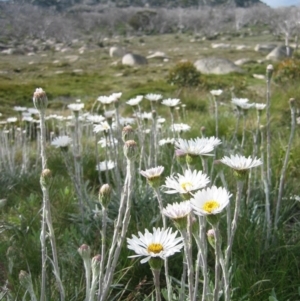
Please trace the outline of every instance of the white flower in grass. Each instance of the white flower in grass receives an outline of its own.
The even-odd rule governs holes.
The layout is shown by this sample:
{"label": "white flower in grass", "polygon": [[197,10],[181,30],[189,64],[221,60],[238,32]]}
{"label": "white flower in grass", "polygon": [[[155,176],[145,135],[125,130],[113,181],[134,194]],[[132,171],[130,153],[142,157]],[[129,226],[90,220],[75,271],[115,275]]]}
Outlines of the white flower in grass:
{"label": "white flower in grass", "polygon": [[175,140],[175,145],[176,149],[181,151],[182,153],[194,156],[200,156],[205,155],[212,156],[211,152],[214,150],[214,143],[218,143],[214,139],[218,139],[213,137],[211,138],[215,138],[211,140],[211,141],[207,138],[189,139],[191,140],[181,139],[181,138],[176,141]]}
{"label": "white flower in grass", "polygon": [[191,208],[190,201],[185,201],[178,203],[176,202],[172,204],[168,204],[166,208],[163,208],[162,213],[163,214],[173,220],[175,220],[183,218],[189,215],[191,211]]}
{"label": "white flower in grass", "polygon": [[126,104],[130,105],[131,106],[136,106],[142,101],[143,97],[142,95],[140,95],[136,96],[137,97],[131,99],[126,102]]}
{"label": "white flower in grass", "polygon": [[97,133],[102,132],[108,132],[111,128],[107,121],[103,121],[105,122],[101,122],[100,124],[94,126],[93,132]]}
{"label": "white flower in grass", "polygon": [[257,110],[260,111],[265,109],[266,105],[266,104],[259,103],[255,103],[254,105]]}
{"label": "white flower in grass", "polygon": [[175,139],[173,138],[165,138],[167,139],[163,139],[159,140],[159,145],[162,146],[166,144],[173,144],[175,143]]}
{"label": "white flower in grass", "polygon": [[158,119],[157,117],[157,122],[158,124],[162,124],[166,122],[166,119],[161,117],[159,117]]}
{"label": "white flower in grass", "polygon": [[51,145],[57,148],[65,148],[69,146],[72,142],[72,140],[69,136],[63,135],[65,136],[59,136],[53,139],[53,142],[52,140]]}
{"label": "white flower in grass", "polygon": [[163,166],[156,166],[158,167],[151,168],[144,171],[142,169],[140,172],[141,175],[145,177],[150,185],[155,188],[159,186],[160,185],[161,177],[162,172],[163,174],[164,168]]}
{"label": "white flower in grass", "polygon": [[96,99],[103,104],[107,105],[113,103],[115,99],[114,97],[108,96],[100,96]]}
{"label": "white flower in grass", "polygon": [[16,117],[9,117],[9,119],[8,117],[6,121],[9,123],[13,123],[17,122],[18,118]]}
{"label": "white flower in grass", "polygon": [[209,215],[215,215],[221,212],[229,203],[230,197],[232,196],[225,188],[213,186],[196,192],[194,196],[190,199],[190,203],[193,211],[196,215],[204,216]]}
{"label": "white flower in grass", "polygon": [[232,102],[231,100],[232,104],[233,104],[237,106],[240,106],[244,104],[249,102],[249,99],[245,98],[232,98]]}
{"label": "white flower in grass", "polygon": [[162,102],[162,104],[170,107],[174,107],[178,105],[179,103],[180,105],[180,99],[174,99],[168,98],[170,99],[164,99]]}
{"label": "white flower in grass", "polygon": [[86,117],[86,121],[87,120],[93,123],[100,123],[104,121],[105,119],[105,117],[101,115],[87,115]]}
{"label": "white flower in grass", "polygon": [[255,106],[255,104],[253,103],[246,103],[238,105],[238,107],[244,110],[247,110]]}
{"label": "white flower in grass", "polygon": [[134,124],[135,124],[136,120],[134,118],[126,117],[121,117],[119,120],[120,124],[123,126]]}
{"label": "white flower in grass", "polygon": [[223,90],[219,89],[217,90],[212,90],[210,91],[211,95],[216,96],[220,96],[223,92]]}
{"label": "white flower in grass", "polygon": [[122,92],[117,92],[119,93],[112,93],[109,97],[114,101],[112,102],[117,102],[121,97],[122,96]]}
{"label": "white flower in grass", "polygon": [[147,100],[155,102],[161,99],[162,99],[162,95],[158,94],[154,94],[150,93],[145,96],[145,97]]}
{"label": "white flower in grass", "polygon": [[176,132],[185,132],[190,130],[191,128],[192,127],[186,124],[181,123],[179,124],[173,124],[173,126],[171,126],[171,129],[175,131]]}
{"label": "white flower in grass", "polygon": [[39,114],[39,111],[35,108],[28,108],[27,111],[31,114]]}
{"label": "white flower in grass", "polygon": [[226,156],[219,161],[226,165],[237,171],[244,171],[250,169],[254,167],[260,166],[262,163],[261,159],[253,158],[250,155],[247,159],[245,156],[237,155],[232,155],[229,157]]}
{"label": "white flower in grass", "polygon": [[177,173],[177,175],[171,176],[166,178],[165,185],[162,186],[167,189],[169,189],[164,191],[165,193],[172,194],[178,193],[183,194],[190,193],[190,192],[204,188],[210,181],[207,175],[202,173],[202,171],[198,171],[194,170],[186,169],[183,175]]}
{"label": "white flower in grass", "polygon": [[73,104],[69,104],[68,107],[68,108],[74,112],[78,112],[82,110],[84,108],[84,104],[82,103],[71,103]]}
{"label": "white flower in grass", "polygon": [[145,256],[145,258],[141,260],[141,263],[145,263],[149,261],[153,257],[164,259],[178,252],[182,249],[183,245],[183,237],[176,237],[178,232],[178,231],[172,232],[171,228],[164,229],[158,228],[153,228],[153,233],[151,233],[146,229],[144,234],[138,231],[138,237],[132,234],[132,238],[127,238],[127,245],[128,249],[132,250],[137,254],[128,257],[133,258],[138,257]]}
{"label": "white flower in grass", "polygon": [[106,161],[108,160],[100,162],[96,167],[96,170],[101,171],[109,170],[113,169],[116,165],[113,161],[110,160]]}
{"label": "white flower in grass", "polygon": [[23,116],[22,119],[22,121],[26,121],[31,122],[33,121],[33,118],[30,116]]}

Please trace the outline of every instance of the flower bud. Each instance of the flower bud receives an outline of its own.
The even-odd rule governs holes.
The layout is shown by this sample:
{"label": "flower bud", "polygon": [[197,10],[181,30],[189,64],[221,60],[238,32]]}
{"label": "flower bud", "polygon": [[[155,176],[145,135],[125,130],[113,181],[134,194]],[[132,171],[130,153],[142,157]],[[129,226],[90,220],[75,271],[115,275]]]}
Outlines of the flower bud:
{"label": "flower bud", "polygon": [[19,274],[19,279],[20,283],[24,288],[28,289],[32,286],[32,282],[30,274],[29,275],[26,271],[22,270],[21,270]]}
{"label": "flower bud", "polygon": [[82,258],[83,260],[88,259],[90,259],[91,254],[91,250],[89,246],[85,244],[81,245],[78,249],[78,252]]}
{"label": "flower bud", "polygon": [[97,277],[98,276],[100,272],[100,268],[101,256],[100,254],[97,255],[92,258],[92,269],[93,277]]}
{"label": "flower bud", "polygon": [[207,236],[209,244],[215,249],[215,233],[214,229],[211,229],[207,231]]}
{"label": "flower bud", "polygon": [[41,110],[45,110],[47,108],[48,102],[47,96],[45,91],[41,88],[37,88],[34,93],[33,96],[33,102],[36,109],[40,111]]}
{"label": "flower bud", "polygon": [[110,203],[111,197],[112,188],[111,187],[109,184],[106,184],[102,185],[99,191],[99,201],[104,208],[107,208],[108,204]]}
{"label": "flower bud", "polygon": [[47,169],[44,169],[41,174],[40,178],[40,182],[41,186],[45,188],[49,188],[52,182],[52,174],[51,170]]}
{"label": "flower bud", "polygon": [[270,80],[272,76],[274,69],[272,64],[269,64],[266,69],[267,73],[267,79]]}
{"label": "flower bud", "polygon": [[152,270],[161,270],[161,269],[163,265],[163,260],[161,258],[157,257],[151,257],[149,261],[149,264]]}
{"label": "flower bud", "polygon": [[137,157],[138,153],[138,149],[137,144],[134,140],[127,140],[124,145],[124,154],[128,160],[133,160]]}
{"label": "flower bud", "polygon": [[134,137],[134,132],[133,128],[129,125],[128,125],[124,127],[122,131],[122,138],[123,142],[126,142],[128,140],[132,140]]}

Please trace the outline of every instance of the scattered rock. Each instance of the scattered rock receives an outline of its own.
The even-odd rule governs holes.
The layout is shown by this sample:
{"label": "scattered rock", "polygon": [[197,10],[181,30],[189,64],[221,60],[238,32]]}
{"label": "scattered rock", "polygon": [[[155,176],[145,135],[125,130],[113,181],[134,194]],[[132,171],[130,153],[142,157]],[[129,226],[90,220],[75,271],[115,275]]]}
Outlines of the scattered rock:
{"label": "scattered rock", "polygon": [[269,52],[276,48],[278,46],[275,44],[257,44],[254,48],[255,51],[260,52]]}
{"label": "scattered rock", "polygon": [[164,61],[166,58],[168,61],[168,56],[163,52],[157,51],[152,54],[148,56],[147,55],[147,59],[155,59]]}
{"label": "scattered rock", "polygon": [[213,49],[227,49],[231,47],[231,46],[230,44],[220,43],[212,43],[211,46]]}
{"label": "scattered rock", "polygon": [[123,57],[127,52],[127,51],[124,47],[120,47],[114,46],[110,48],[109,53],[110,57]]}
{"label": "scattered rock", "polygon": [[249,63],[255,63],[255,61],[249,58],[243,58],[238,60],[237,60],[233,63],[238,66],[239,66]]}
{"label": "scattered rock", "polygon": [[208,58],[204,58],[196,61],[194,64],[197,70],[204,74],[227,74],[233,72],[243,73],[243,70],[239,67],[229,60],[221,58],[217,58],[212,57]]}
{"label": "scattered rock", "polygon": [[71,63],[72,63],[78,60],[79,56],[77,55],[67,55],[69,56],[65,56],[65,60],[66,59]]}
{"label": "scattered rock", "polygon": [[122,59],[122,64],[125,65],[133,66],[136,65],[144,65],[148,64],[147,58],[141,55],[130,53],[128,53],[124,55]]}
{"label": "scattered rock", "polygon": [[[287,58],[287,49],[285,45],[282,45],[278,46],[269,53],[266,57],[267,60],[277,61],[282,59]],[[293,48],[290,47],[289,50],[289,55],[291,56],[293,52]]]}

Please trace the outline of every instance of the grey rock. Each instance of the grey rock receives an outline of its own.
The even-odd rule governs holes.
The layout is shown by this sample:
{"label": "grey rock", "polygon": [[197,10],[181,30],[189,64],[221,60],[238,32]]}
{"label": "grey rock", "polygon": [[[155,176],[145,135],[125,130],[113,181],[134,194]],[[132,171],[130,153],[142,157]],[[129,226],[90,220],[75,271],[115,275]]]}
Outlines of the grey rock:
{"label": "grey rock", "polygon": [[[285,45],[282,45],[278,46],[269,53],[266,57],[267,60],[277,61],[283,59],[287,57],[287,49]],[[290,56],[291,56],[293,52],[293,48],[289,47],[289,52]]]}
{"label": "grey rock", "polygon": [[260,52],[269,52],[276,48],[278,46],[275,44],[257,44],[254,48],[255,51]]}
{"label": "grey rock", "polygon": [[194,64],[197,70],[204,74],[227,74],[233,72],[243,73],[243,70],[239,67],[234,64],[234,63],[227,59],[210,57],[208,58],[204,58],[196,61]]}
{"label": "grey rock", "polygon": [[124,48],[122,47],[114,46],[110,48],[109,53],[110,57],[123,57],[127,52],[128,51]]}
{"label": "grey rock", "polygon": [[122,59],[122,64],[125,65],[133,66],[136,65],[144,65],[148,64],[148,62],[146,58],[144,56],[132,53],[128,53],[124,55]]}

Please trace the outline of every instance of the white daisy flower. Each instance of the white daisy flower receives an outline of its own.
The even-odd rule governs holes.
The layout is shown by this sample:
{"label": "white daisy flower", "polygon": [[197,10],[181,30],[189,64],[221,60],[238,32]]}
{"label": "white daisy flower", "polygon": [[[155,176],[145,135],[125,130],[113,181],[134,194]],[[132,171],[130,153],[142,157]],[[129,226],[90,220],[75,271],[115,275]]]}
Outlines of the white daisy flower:
{"label": "white daisy flower", "polygon": [[141,263],[145,263],[149,261],[151,257],[158,257],[164,259],[180,251],[183,246],[183,237],[177,237],[178,230],[173,233],[171,228],[164,229],[158,228],[153,228],[153,233],[151,233],[146,229],[144,234],[138,231],[138,237],[132,234],[132,238],[127,238],[127,245],[128,249],[132,250],[137,254],[128,257],[133,258],[138,257],[145,256],[145,258],[141,260]]}
{"label": "white daisy flower", "polygon": [[115,162],[114,162],[110,160],[106,161],[106,160],[101,162],[96,166],[96,170],[101,171],[109,170],[113,169],[116,165]]}
{"label": "white daisy flower", "polygon": [[190,203],[194,213],[197,215],[204,216],[212,214],[214,215],[220,213],[229,203],[230,197],[232,196],[225,188],[213,186],[196,192],[194,196],[190,199]]}
{"label": "white daisy flower", "polygon": [[174,107],[178,105],[179,103],[180,105],[180,99],[174,99],[168,98],[170,99],[164,99],[162,102],[162,104],[170,107]]}
{"label": "white daisy flower", "polygon": [[266,106],[266,104],[259,103],[255,103],[254,105],[256,109],[260,111],[260,110],[264,110]]}
{"label": "white daisy flower", "polygon": [[189,215],[191,211],[191,208],[190,201],[185,201],[178,203],[176,202],[172,204],[168,204],[166,208],[163,208],[162,213],[163,214],[171,219],[173,219],[174,220],[183,218]]}
{"label": "white daisy flower", "polygon": [[162,166],[156,166],[158,167],[151,168],[144,171],[142,170],[141,169],[140,174],[146,178],[148,179],[146,180],[153,180],[151,179],[160,177],[164,170],[164,167]]}
{"label": "white daisy flower", "polygon": [[165,185],[162,186],[167,189],[169,189],[164,191],[165,193],[172,194],[178,193],[183,194],[190,193],[190,192],[204,188],[210,181],[207,175],[202,173],[202,171],[198,171],[194,170],[186,169],[183,175],[177,173],[177,175],[168,177],[166,178]]}
{"label": "white daisy flower", "polygon": [[35,108],[28,108],[27,111],[31,114],[39,114],[39,111]]}
{"label": "white daisy flower", "polygon": [[159,145],[162,146],[166,144],[173,144],[175,143],[175,139],[173,138],[165,138],[167,139],[163,139],[159,140]]}
{"label": "white daisy flower", "polygon": [[213,137],[209,138],[203,138],[191,139],[187,140],[185,139],[181,139],[181,138],[176,141],[175,140],[175,145],[176,149],[181,151],[186,154],[199,156],[201,155],[205,155],[212,156],[211,152],[214,150],[215,145],[217,145],[221,141],[217,138]]}
{"label": "white daisy flower", "polygon": [[145,98],[150,101],[157,101],[161,99],[162,99],[162,95],[158,94],[154,94],[150,93],[146,95]]}
{"label": "white daisy flower", "polygon": [[255,106],[255,104],[251,103],[246,103],[242,104],[242,102],[239,106],[238,104],[238,107],[244,110],[247,110]]}
{"label": "white daisy flower", "polygon": [[143,97],[142,95],[140,95],[136,96],[137,97],[131,99],[126,102],[126,104],[130,105],[131,106],[135,106],[137,105],[142,101]]}
{"label": "white daisy flower", "polygon": [[9,117],[9,119],[8,117],[6,121],[9,123],[13,123],[17,122],[18,118],[16,117]]}
{"label": "white daisy flower", "polygon": [[51,145],[57,148],[64,148],[68,146],[72,143],[72,139],[68,136],[64,135],[65,136],[59,136],[53,139],[53,142],[52,140]]}
{"label": "white daisy flower", "polygon": [[113,102],[117,102],[121,97],[122,96],[122,92],[117,92],[119,93],[113,93],[109,96],[112,100],[113,98]]}
{"label": "white daisy flower", "polygon": [[240,106],[246,103],[248,103],[249,99],[245,98],[232,98],[232,102],[231,100],[232,104],[233,104],[237,106]]}
{"label": "white daisy flower", "polygon": [[71,103],[73,104],[69,104],[68,107],[68,108],[74,112],[76,112],[80,111],[84,108],[84,104],[82,103]]}
{"label": "white daisy flower", "polygon": [[219,89],[217,90],[212,90],[210,91],[211,95],[216,96],[220,96],[223,92],[223,90]]}
{"label": "white daisy flower", "polygon": [[105,117],[101,115],[87,115],[86,118],[86,120],[91,122],[94,123],[100,123],[104,121],[105,119]]}
{"label": "white daisy flower", "polygon": [[93,132],[97,133],[102,132],[108,132],[111,128],[107,121],[103,121],[105,122],[101,122],[100,124],[94,126]]}
{"label": "white daisy flower", "polygon": [[157,122],[158,124],[162,124],[166,122],[166,119],[161,117],[159,117],[158,119],[157,117]]}
{"label": "white daisy flower", "polygon": [[191,128],[190,126],[186,124],[181,123],[179,124],[173,124],[173,126],[171,126],[171,129],[175,131],[176,132],[185,132],[190,130]]}
{"label": "white daisy flower", "polygon": [[226,156],[219,161],[237,171],[242,171],[250,169],[254,167],[260,166],[262,163],[262,161],[261,160],[256,158],[255,156],[254,160],[250,155],[247,159],[245,156],[236,155],[232,155],[229,157]]}
{"label": "white daisy flower", "polygon": [[22,119],[22,121],[26,121],[31,122],[33,121],[33,118],[30,116],[23,116]]}
{"label": "white daisy flower", "polygon": [[97,99],[97,101],[101,102],[101,103],[106,105],[109,104],[113,103],[115,99],[114,97],[108,96],[99,96]]}

